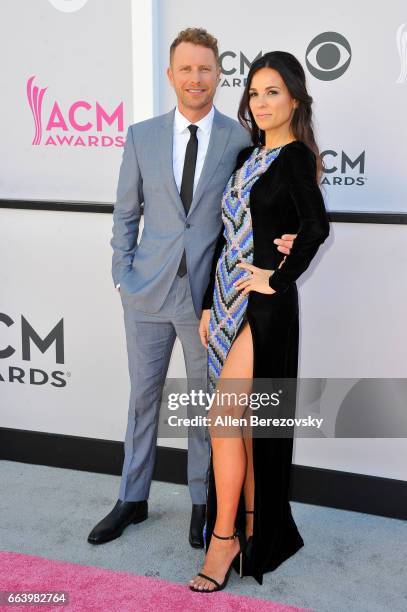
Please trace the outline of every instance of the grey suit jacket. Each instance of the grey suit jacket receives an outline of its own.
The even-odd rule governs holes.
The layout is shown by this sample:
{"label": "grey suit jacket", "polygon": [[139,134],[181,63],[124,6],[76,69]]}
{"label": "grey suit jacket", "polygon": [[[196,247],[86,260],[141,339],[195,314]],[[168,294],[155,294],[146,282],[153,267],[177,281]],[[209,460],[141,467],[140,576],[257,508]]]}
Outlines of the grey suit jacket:
{"label": "grey suit jacket", "polygon": [[[113,235],[110,243],[113,249],[112,272],[114,284],[120,283],[120,290],[133,295],[135,307],[145,312],[153,313],[159,310],[168,294],[177,272],[182,253],[185,247],[188,274],[194,306],[197,316],[201,316],[203,295],[207,287],[216,240],[222,227],[221,210],[222,193],[234,168],[239,151],[250,144],[250,138],[247,132],[235,121],[215,110],[209,145],[202,170],[187,217],[173,176],[173,124],[175,108],[169,113],[129,126],[122,158],[113,217]],[[144,213],[144,227],[139,245],[138,238],[140,216]]]}

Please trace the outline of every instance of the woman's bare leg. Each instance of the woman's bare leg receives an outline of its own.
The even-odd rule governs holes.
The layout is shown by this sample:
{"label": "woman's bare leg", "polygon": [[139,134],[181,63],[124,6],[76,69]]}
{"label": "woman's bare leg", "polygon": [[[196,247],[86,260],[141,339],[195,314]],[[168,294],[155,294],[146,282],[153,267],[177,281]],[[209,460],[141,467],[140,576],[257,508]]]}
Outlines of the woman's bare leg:
{"label": "woman's bare leg", "polygon": [[[221,536],[231,536],[235,530],[235,521],[240,495],[245,482],[247,461],[245,443],[240,434],[230,435],[229,427],[229,437],[220,437],[212,434],[212,457],[217,499],[217,515],[214,529],[215,533]],[[239,379],[239,386],[246,381],[250,382],[250,393],[253,373],[253,347],[250,326],[246,323],[231,347],[221,373],[218,388],[223,389],[222,380]],[[232,560],[239,551],[239,543],[237,539],[231,540],[222,540],[212,537],[208,551],[201,571],[221,583]],[[212,591],[215,585],[199,576],[195,576],[190,582],[191,586]],[[249,480],[247,486],[249,491],[251,487]]]}

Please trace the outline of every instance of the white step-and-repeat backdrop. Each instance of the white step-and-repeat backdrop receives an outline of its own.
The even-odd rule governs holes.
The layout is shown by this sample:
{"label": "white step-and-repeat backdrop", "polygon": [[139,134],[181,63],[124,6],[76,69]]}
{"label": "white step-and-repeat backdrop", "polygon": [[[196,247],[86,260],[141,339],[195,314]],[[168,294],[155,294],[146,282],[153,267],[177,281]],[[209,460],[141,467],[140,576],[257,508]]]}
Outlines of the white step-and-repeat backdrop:
{"label": "white step-and-repeat backdrop", "polygon": [[[2,125],[0,181],[0,198],[56,201],[113,202],[125,136],[128,124],[170,109],[175,101],[165,76],[169,45],[181,28],[201,25],[218,37],[222,63],[222,78],[215,102],[218,109],[234,117],[251,60],[268,50],[279,49],[293,52],[303,64],[314,103],[316,135],[328,169],[322,181],[327,208],[332,211],[407,212],[407,184],[405,178],[407,143],[404,113],[407,97],[407,14],[403,0],[376,9],[375,17],[367,21],[371,3],[345,1],[335,7],[318,0],[310,6],[294,0],[287,7],[260,0],[254,9],[241,2],[206,0],[204,12],[199,4],[180,0],[34,0],[4,0],[1,7],[3,34],[0,41],[3,59]],[[121,303],[110,278],[111,250],[111,216],[106,214],[0,209],[0,426],[119,440],[124,439],[129,387]],[[316,263],[301,281],[301,339],[300,372],[302,377],[407,378],[407,336],[404,313],[407,294],[407,244],[404,225],[336,224]],[[294,463],[406,479],[407,442],[402,439],[298,439],[296,444]],[[182,377],[185,373],[181,349],[177,342],[168,376]],[[184,440],[165,440],[160,443],[184,448]]]}

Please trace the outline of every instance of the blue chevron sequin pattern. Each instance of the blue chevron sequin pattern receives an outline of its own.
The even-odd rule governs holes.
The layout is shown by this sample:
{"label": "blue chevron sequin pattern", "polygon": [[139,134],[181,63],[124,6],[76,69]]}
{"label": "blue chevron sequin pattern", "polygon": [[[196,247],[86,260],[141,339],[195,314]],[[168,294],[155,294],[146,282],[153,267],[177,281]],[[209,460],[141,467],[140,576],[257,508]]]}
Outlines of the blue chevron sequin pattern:
{"label": "blue chevron sequin pattern", "polygon": [[224,228],[225,245],[217,263],[213,301],[210,314],[208,346],[208,386],[209,392],[214,392],[216,388],[216,382],[221,372],[228,353],[244,318],[248,301],[248,295],[241,295],[241,291],[234,287],[234,282],[247,274],[246,270],[235,267],[238,262],[253,263],[253,233],[249,201],[251,188],[279,154],[281,147],[266,149],[262,147],[256,147],[242,166],[232,174],[224,191],[222,199],[222,217]]}

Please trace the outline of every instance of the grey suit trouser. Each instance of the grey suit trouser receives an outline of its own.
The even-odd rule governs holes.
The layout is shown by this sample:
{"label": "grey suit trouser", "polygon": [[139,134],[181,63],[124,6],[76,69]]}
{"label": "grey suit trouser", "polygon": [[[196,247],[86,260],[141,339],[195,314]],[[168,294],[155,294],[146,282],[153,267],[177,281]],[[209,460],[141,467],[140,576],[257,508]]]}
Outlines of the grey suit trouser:
{"label": "grey suit trouser", "polygon": [[[206,380],[207,362],[207,353],[200,341],[198,330],[199,321],[194,310],[187,273],[184,277],[177,276],[163,305],[157,313],[145,313],[137,309],[135,303],[137,296],[121,291],[121,297],[123,306],[131,387],[125,445],[125,455],[120,486],[119,499],[126,501],[139,501],[148,499],[155,460],[158,422],[162,391],[176,337],[181,341],[188,380]],[[206,504],[207,485],[210,453],[210,439],[207,428],[193,428],[188,430],[188,466],[187,475],[192,504]]]}

